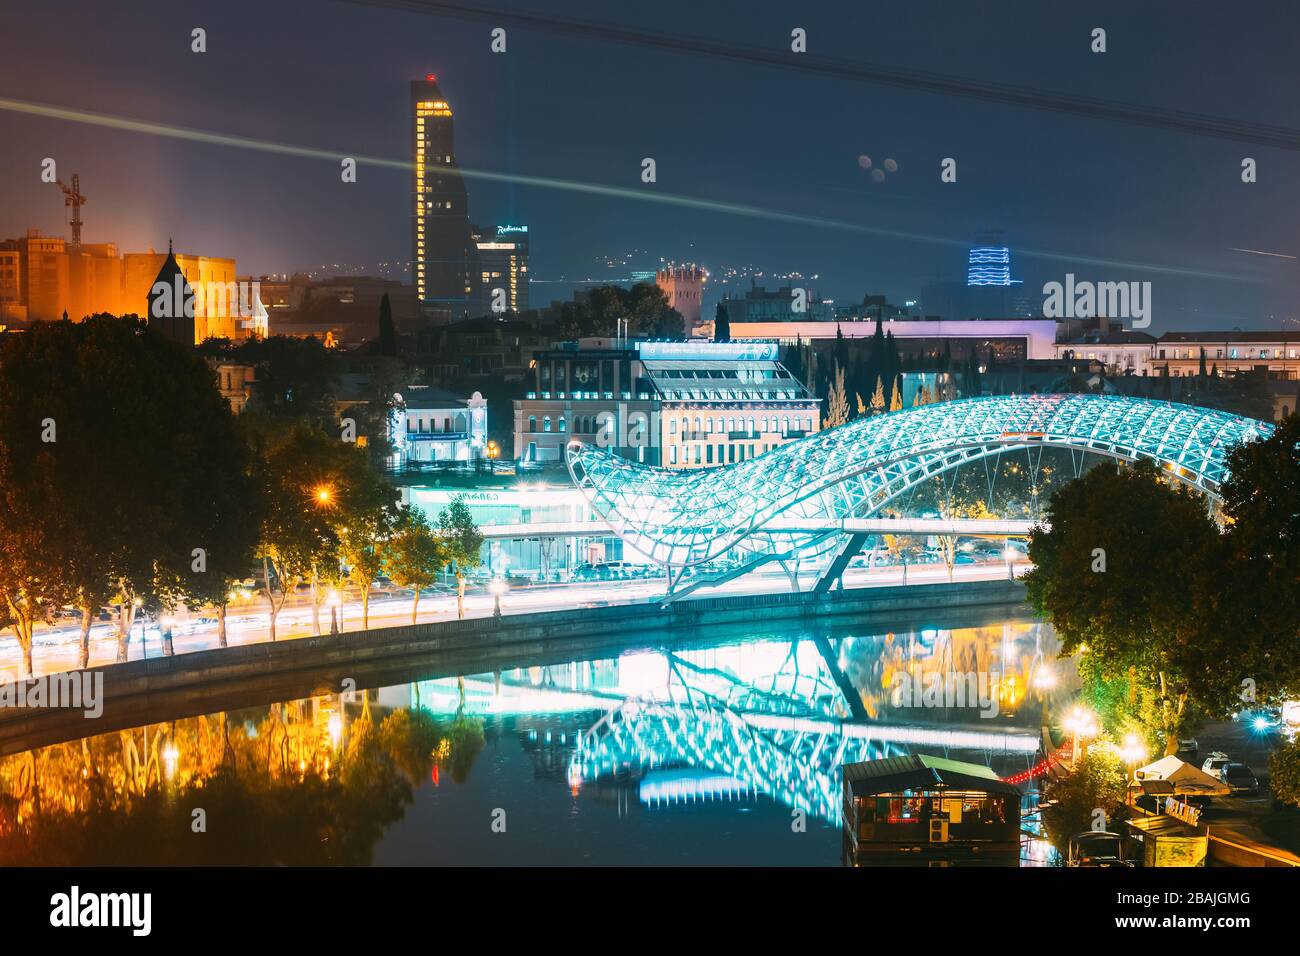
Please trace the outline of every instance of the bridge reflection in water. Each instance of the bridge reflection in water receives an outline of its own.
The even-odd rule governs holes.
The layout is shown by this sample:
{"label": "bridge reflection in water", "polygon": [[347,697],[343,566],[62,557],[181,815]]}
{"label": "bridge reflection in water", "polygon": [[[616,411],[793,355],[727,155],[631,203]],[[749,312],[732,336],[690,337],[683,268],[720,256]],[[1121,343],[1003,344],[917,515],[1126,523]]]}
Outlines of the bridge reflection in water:
{"label": "bridge reflection in water", "polygon": [[[836,864],[840,763],[917,750],[984,763],[1004,775],[1024,772],[1033,762],[1044,701],[1032,687],[1054,658],[1056,639],[1047,626],[1018,620],[982,626],[872,634],[773,626],[771,632],[586,660],[272,702],[105,733],[0,758],[0,864],[201,865],[481,862]],[[908,707],[890,698],[900,674],[921,681],[966,673],[993,673],[998,715],[982,719],[975,706]],[[508,804],[517,841],[502,842],[487,828],[466,828],[465,819]],[[203,807],[218,838],[186,839],[194,806]],[[785,841],[793,811],[806,812],[808,840]],[[1073,676],[1060,671],[1052,693],[1071,693]]]}
{"label": "bridge reflection in water", "polygon": [[[831,637],[814,633],[705,648],[628,652],[615,659],[566,663],[463,678],[426,681],[411,685],[411,703],[440,713],[479,715],[598,715],[566,742],[568,784],[574,789],[615,780],[635,783],[642,803],[651,805],[752,795],[766,797],[834,825],[841,823],[841,764],[912,752],[959,756],[989,765],[1006,775],[1029,769],[1038,753],[1045,696],[1070,690],[1071,674],[1058,673],[1055,636],[1047,624],[1024,622],[969,628]],[[975,674],[987,692],[985,701],[938,700],[935,708],[899,699],[892,690],[906,680],[920,686],[942,685]]]}

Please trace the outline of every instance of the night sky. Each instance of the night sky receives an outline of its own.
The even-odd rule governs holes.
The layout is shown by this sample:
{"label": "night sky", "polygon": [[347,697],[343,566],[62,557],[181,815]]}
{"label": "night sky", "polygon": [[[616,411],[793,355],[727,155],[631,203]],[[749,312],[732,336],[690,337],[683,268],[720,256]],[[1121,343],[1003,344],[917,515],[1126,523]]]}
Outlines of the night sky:
{"label": "night sky", "polygon": [[[844,303],[878,292],[897,302],[917,298],[925,281],[964,276],[965,248],[984,227],[1000,228],[1031,294],[1071,270],[1082,279],[1152,281],[1154,331],[1239,327],[1300,330],[1300,261],[1231,251],[1235,247],[1300,255],[1300,152],[803,74],[796,71],[510,28],[504,56],[489,52],[490,25],[328,0],[50,2],[7,5],[0,45],[0,97],[359,155],[409,160],[408,80],[435,72],[456,114],[457,159],[462,167],[668,193],[871,227],[875,233],[500,182],[468,181],[472,221],[527,223],[532,234],[533,305],[568,297],[571,279],[619,278],[664,259],[819,276],[814,290]],[[679,3],[501,0],[499,6],[788,51],[791,27],[805,27],[812,53],[1289,127],[1300,127],[1300,6],[1293,3],[1103,2]],[[177,140],[0,110],[0,239],[34,228],[66,235],[61,194],[38,179],[43,157],[57,158],[61,177],[81,174],[86,241],[116,241],[124,252],[165,247],[170,235],[180,251],[236,257],[241,274],[404,263],[409,257],[409,172],[362,165],[356,185],[341,183],[338,162]],[[895,159],[899,170],[878,184],[857,161]],[[940,183],[939,160],[958,158],[958,183]],[[1030,254],[1032,250],[1133,264],[1131,268]],[[1090,30],[1106,27],[1109,52],[1090,53]],[[1239,180],[1244,155],[1260,163],[1257,184]],[[190,53],[190,30],[207,29],[208,53]],[[658,183],[641,184],[640,161],[656,159]],[[636,250],[631,267],[607,268],[602,261]]]}

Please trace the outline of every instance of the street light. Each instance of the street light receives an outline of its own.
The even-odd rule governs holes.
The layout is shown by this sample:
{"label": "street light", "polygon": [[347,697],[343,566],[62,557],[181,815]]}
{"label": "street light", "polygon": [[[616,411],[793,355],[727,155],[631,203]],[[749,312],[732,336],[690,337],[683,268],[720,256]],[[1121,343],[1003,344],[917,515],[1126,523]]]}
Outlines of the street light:
{"label": "street light", "polygon": [[1045,663],[1040,663],[1035,670],[1033,681],[1035,688],[1041,690],[1048,690],[1056,686],[1057,680],[1056,676],[1052,669]]}
{"label": "street light", "polygon": [[1004,555],[1007,567],[1008,576],[1009,580],[1014,580],[1014,574],[1012,565],[1012,561],[1016,553],[1014,548],[1008,542],[1004,550]]}
{"label": "street light", "polygon": [[1075,768],[1080,755],[1081,740],[1094,736],[1097,732],[1096,716],[1085,708],[1074,708],[1066,718],[1064,722],[1065,729],[1073,734],[1073,740],[1071,758],[1071,770]]}
{"label": "street light", "polygon": [[497,618],[501,618],[501,607],[500,603],[501,597],[508,590],[508,586],[504,579],[498,576],[493,578],[489,584],[489,590],[494,597],[494,609],[493,616]]}
{"label": "street light", "polygon": [[1132,781],[1126,786],[1126,790],[1130,787],[1137,785],[1136,774],[1137,766],[1148,757],[1148,752],[1145,746],[1136,734],[1129,734],[1125,736],[1123,746],[1121,750],[1121,756],[1126,765],[1131,765],[1133,777]]}
{"label": "street light", "polygon": [[314,501],[318,506],[325,507],[332,505],[333,501],[333,489],[328,485],[324,484],[320,484],[313,489],[312,494]]}

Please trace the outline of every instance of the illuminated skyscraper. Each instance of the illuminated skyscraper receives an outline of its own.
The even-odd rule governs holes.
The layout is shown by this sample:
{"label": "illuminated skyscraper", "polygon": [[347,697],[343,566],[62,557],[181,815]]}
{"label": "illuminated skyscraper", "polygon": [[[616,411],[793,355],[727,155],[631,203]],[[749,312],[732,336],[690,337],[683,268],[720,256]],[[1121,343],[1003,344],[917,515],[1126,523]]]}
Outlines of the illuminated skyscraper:
{"label": "illuminated skyscraper", "polygon": [[471,303],[470,258],[471,238],[466,189],[456,166],[453,137],[453,114],[437,83],[436,77],[430,73],[425,79],[412,81],[411,90],[413,169],[413,247],[412,268],[418,301],[423,312],[457,320],[467,314]]}
{"label": "illuminated skyscraper", "polygon": [[528,261],[529,229],[527,225],[500,224],[486,227],[478,226],[472,228],[476,251],[476,260],[471,282],[477,288],[473,313],[476,317],[507,312],[523,312],[529,308]]}

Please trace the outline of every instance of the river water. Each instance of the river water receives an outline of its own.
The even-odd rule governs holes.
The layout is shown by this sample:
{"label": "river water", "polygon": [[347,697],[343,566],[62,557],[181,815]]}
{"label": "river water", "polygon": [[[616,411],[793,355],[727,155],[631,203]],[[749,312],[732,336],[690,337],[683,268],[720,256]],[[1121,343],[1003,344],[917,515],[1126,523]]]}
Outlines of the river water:
{"label": "river water", "polygon": [[[1048,624],[995,611],[977,626],[858,633],[849,622],[819,630],[797,625],[682,644],[669,639],[613,657],[401,683],[168,721],[0,757],[0,864],[76,864],[839,865],[842,763],[917,752],[983,764],[1006,776],[1026,772],[1039,760],[1044,704],[1074,689],[1073,673],[1055,659],[1057,641]],[[1027,839],[1025,863],[1041,857],[1041,844]],[[1030,812],[1036,796],[1030,783],[1025,805]]]}

